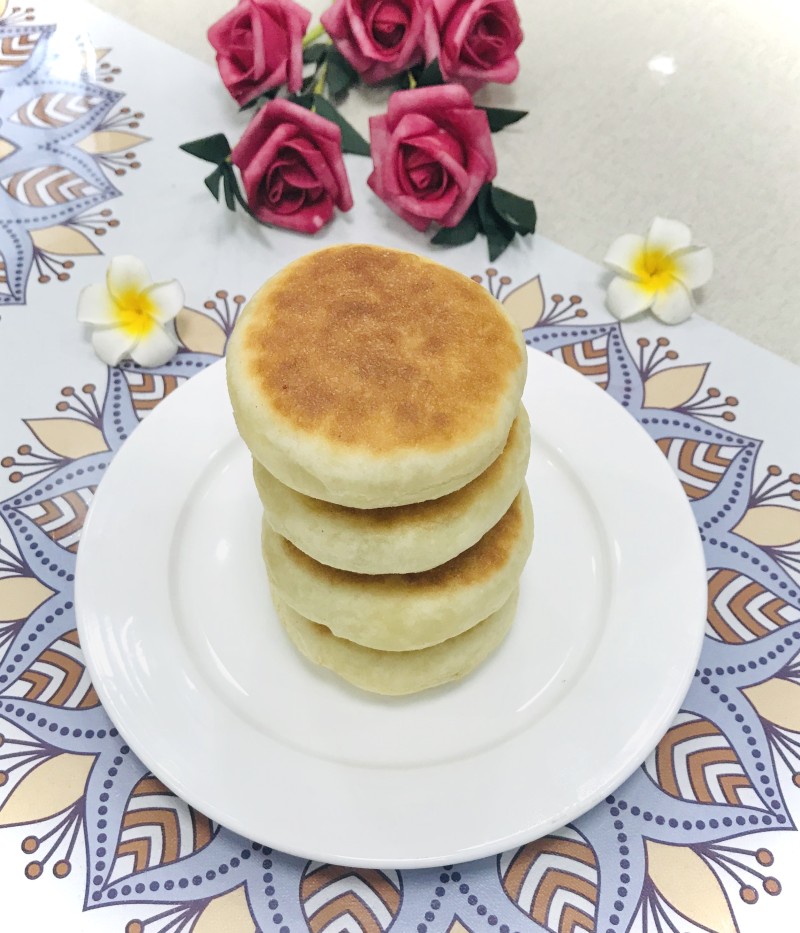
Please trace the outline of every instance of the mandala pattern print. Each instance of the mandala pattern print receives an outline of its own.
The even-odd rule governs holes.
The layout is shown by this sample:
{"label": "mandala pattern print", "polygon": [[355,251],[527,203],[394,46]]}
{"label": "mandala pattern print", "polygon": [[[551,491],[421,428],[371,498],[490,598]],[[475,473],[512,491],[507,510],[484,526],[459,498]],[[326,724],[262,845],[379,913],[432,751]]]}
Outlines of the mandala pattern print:
{"label": "mandala pattern print", "polygon": [[784,789],[800,782],[800,551],[800,475],[761,461],[761,441],[732,431],[738,399],[708,385],[709,363],[683,364],[667,338],[628,340],[620,324],[593,323],[579,296],[546,295],[539,276],[518,286],[493,268],[476,277],[501,298],[523,328],[527,344],[572,366],[619,402],[644,427],[672,465],[693,507],[705,548],[709,585],[707,630],[703,654],[684,706],[657,749],[622,788],[574,824],[524,847],[462,866],[403,872],[352,870],[302,861],[237,837],[195,812],[145,771],[108,721],[86,676],[77,639],[72,598],[75,560],[85,508],[115,451],[168,393],[221,355],[245,296],[219,291],[199,309],[183,309],[177,323],[183,347],[171,362],[153,371],[126,365],[108,370],[106,386],[64,387],[54,413],[25,421],[26,441],[1,461],[16,491],[0,505],[6,533],[0,556],[0,783],[0,826],[27,826],[19,867],[33,882],[47,870],[59,878],[85,874],[85,908],[128,905],[127,933],[294,931],[473,931],[576,933],[737,931],[740,914],[781,893],[772,851],[758,841],[761,831],[795,828]]}
{"label": "mandala pattern print", "polygon": [[135,131],[144,115],[119,104],[124,94],[109,87],[119,70],[104,60],[110,51],[77,44],[83,60],[65,67],[64,54],[57,51],[61,26],[35,24],[32,11],[15,8],[0,22],[0,306],[25,304],[31,274],[41,284],[68,280],[76,258],[101,252],[95,241],[119,223],[104,203],[122,194],[113,181],[140,166],[134,149],[148,140]]}

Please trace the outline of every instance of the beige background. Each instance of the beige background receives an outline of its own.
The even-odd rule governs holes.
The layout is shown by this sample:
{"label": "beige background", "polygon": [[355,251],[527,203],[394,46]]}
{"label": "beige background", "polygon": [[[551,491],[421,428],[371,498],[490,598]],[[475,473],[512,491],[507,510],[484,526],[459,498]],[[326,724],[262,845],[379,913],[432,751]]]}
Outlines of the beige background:
{"label": "beige background", "polygon": [[[797,297],[800,260],[800,5],[794,0],[660,0],[659,4],[637,0],[517,0],[526,34],[520,78],[510,87],[491,86],[480,93],[479,101],[530,110],[528,119],[494,137],[499,159],[499,183],[537,201],[540,232],[594,260],[601,260],[608,244],[621,232],[644,232],[654,214],[682,219],[714,250],[716,271],[701,300],[701,314],[800,364],[800,302]],[[205,36],[206,27],[231,7],[234,0],[93,0],[97,6],[211,64],[215,59]],[[365,132],[367,116],[383,108],[384,93],[351,94],[344,108],[350,119]],[[303,0],[315,14],[327,6],[325,0]]]}

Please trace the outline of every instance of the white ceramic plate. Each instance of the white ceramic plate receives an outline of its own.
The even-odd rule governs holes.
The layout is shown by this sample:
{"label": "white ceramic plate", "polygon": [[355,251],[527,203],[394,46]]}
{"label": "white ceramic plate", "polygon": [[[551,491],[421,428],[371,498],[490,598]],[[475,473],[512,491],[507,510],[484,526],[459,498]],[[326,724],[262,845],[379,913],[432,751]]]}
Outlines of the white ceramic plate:
{"label": "white ceramic plate", "polygon": [[529,480],[536,521],[534,550],[523,575],[517,620],[505,643],[478,671],[461,683],[405,699],[382,699],[361,692],[301,659],[283,634],[271,604],[260,549],[260,505],[251,479],[249,454],[234,428],[221,361],[198,375],[159,405],[115,457],[94,499],[79,551],[76,600],[80,638],[97,691],[108,713],[135,752],[160,779],[200,811],[249,838],[296,855],[343,864],[382,867],[411,867],[459,862],[492,854],[540,836],[585,812],[632,773],[664,734],[689,685],[702,640],[706,589],[703,555],[690,505],[664,457],[635,421],[605,393],[558,361],[533,351],[524,397],[534,428]]}

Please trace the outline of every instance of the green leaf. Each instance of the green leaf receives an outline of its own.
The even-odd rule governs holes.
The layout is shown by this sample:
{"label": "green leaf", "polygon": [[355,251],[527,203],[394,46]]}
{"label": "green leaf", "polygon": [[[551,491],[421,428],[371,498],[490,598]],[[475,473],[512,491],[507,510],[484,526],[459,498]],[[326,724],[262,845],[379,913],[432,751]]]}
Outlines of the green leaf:
{"label": "green leaf", "polygon": [[501,108],[483,107],[479,106],[478,108],[486,112],[491,133],[497,132],[505,127],[515,123],[527,116],[528,112],[517,110]]}
{"label": "green leaf", "polygon": [[491,193],[492,204],[496,210],[514,226],[517,232],[524,235],[534,233],[536,227],[537,215],[534,203],[530,200],[526,199],[500,188],[492,186]]}
{"label": "green leaf", "polygon": [[332,96],[337,98],[343,95],[354,85],[359,81],[358,74],[335,46],[332,46],[326,60],[327,65],[326,80],[327,86]]}
{"label": "green leaf", "polygon": [[442,227],[430,241],[436,245],[453,246],[462,245],[473,241],[480,230],[480,222],[476,200],[470,206],[462,219],[456,226],[448,228]]}
{"label": "green leaf", "polygon": [[235,212],[235,190],[237,186],[236,180],[232,172],[224,171],[223,174],[223,188],[226,206],[230,210]]}
{"label": "green leaf", "polygon": [[314,105],[314,95],[311,93],[303,93],[295,95],[291,95],[286,99],[289,101],[310,110]]}
{"label": "green leaf", "polygon": [[477,203],[481,228],[487,238],[490,262],[496,260],[505,250],[514,238],[516,229],[497,211],[492,202],[492,187],[490,183],[483,186],[478,194]]}
{"label": "green leaf", "polygon": [[184,151],[203,160],[217,164],[223,163],[232,150],[224,133],[214,135],[182,144],[179,148]]}
{"label": "green leaf", "polygon": [[437,58],[420,73],[418,77],[415,75],[419,87],[431,86],[445,84]]}
{"label": "green leaf", "polygon": [[328,43],[315,43],[303,49],[302,57],[305,64],[320,62],[325,57],[332,46]]}
{"label": "green leaf", "polygon": [[218,167],[207,176],[204,181],[205,185],[217,201],[219,201],[220,193],[220,185],[223,177],[223,173],[220,167]]}
{"label": "green leaf", "polygon": [[342,134],[342,148],[343,152],[366,156],[370,155],[369,143],[364,139],[352,125],[347,122],[328,100],[320,95],[314,95],[314,107],[319,115],[333,122],[340,127]]}

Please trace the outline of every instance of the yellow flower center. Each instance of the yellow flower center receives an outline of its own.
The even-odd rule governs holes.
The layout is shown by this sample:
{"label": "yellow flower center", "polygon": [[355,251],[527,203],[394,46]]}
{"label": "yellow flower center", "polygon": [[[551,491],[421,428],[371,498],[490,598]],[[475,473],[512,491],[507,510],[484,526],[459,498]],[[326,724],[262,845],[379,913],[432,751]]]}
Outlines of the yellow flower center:
{"label": "yellow flower center", "polygon": [[147,294],[134,289],[130,289],[115,297],[115,312],[118,326],[129,336],[139,338],[146,336],[157,325],[155,304]]}
{"label": "yellow flower center", "polygon": [[677,270],[677,263],[673,256],[658,248],[645,248],[637,256],[634,262],[634,272],[642,288],[651,293],[656,293],[670,286],[675,278]]}

